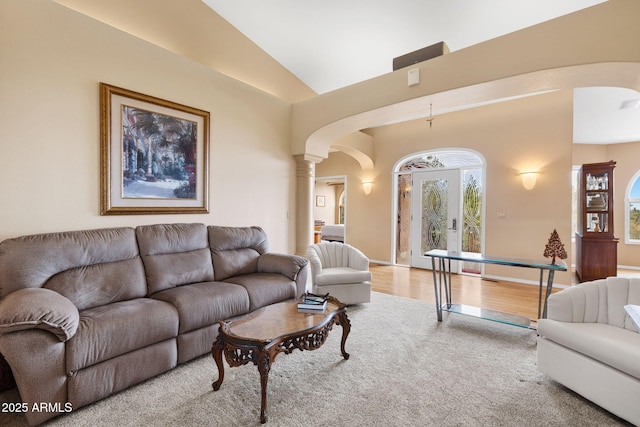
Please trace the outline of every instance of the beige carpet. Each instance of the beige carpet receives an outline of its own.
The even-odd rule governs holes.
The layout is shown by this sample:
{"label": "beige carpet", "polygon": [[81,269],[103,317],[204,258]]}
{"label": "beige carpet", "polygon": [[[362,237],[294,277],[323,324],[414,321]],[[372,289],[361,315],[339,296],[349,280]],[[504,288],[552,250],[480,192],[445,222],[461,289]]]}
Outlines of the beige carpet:
{"label": "beige carpet", "polygon": [[[348,308],[353,329],[346,344],[351,359],[344,361],[339,351],[341,332],[340,327],[334,328],[324,346],[316,351],[280,355],[272,366],[268,387],[268,425],[277,426],[611,426],[627,424],[547,378],[536,370],[535,331],[446,313],[443,323],[436,322],[434,305],[375,292],[370,304]],[[53,420],[49,426],[259,426],[260,389],[257,368],[251,365],[226,370],[224,383],[218,392],[212,392],[211,382],[218,375],[213,360],[205,356],[121,393]],[[25,425],[22,417],[0,414],[0,425]],[[18,399],[16,392],[0,394],[2,401]]]}

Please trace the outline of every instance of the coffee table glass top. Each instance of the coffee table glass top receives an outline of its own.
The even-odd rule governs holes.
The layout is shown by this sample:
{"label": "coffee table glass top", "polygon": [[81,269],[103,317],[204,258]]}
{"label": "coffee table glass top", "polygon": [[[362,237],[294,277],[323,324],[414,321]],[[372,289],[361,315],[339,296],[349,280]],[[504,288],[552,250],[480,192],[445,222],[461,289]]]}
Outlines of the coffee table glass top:
{"label": "coffee table glass top", "polygon": [[225,322],[226,334],[245,339],[261,341],[270,341],[285,336],[311,329],[331,319],[331,314],[341,308],[330,300],[324,310],[298,310],[296,299],[263,307],[243,316]]}

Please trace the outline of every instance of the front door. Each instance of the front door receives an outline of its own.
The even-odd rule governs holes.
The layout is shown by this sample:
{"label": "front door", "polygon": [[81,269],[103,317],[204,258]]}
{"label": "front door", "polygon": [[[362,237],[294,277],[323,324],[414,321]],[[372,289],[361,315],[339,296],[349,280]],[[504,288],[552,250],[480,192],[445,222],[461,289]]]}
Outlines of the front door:
{"label": "front door", "polygon": [[[461,225],[459,215],[460,207],[460,172],[456,170],[435,170],[437,171],[416,172],[412,173],[412,210],[411,233],[411,267],[432,269],[431,258],[422,255],[432,249],[441,249],[455,251],[459,250],[460,240],[458,231]],[[452,262],[452,272],[457,272],[457,265]]]}

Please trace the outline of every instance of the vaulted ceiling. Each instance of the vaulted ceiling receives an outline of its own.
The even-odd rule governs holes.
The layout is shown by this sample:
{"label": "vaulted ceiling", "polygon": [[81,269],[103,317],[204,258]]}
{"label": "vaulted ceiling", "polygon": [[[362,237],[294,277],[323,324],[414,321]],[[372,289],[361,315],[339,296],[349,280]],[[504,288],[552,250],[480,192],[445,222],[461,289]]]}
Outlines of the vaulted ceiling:
{"label": "vaulted ceiling", "polygon": [[457,0],[326,0],[320,1],[278,0],[202,0],[211,8],[316,92],[323,93],[366,80],[392,71],[392,59],[443,40],[452,52],[600,3],[606,0],[572,0],[568,1],[546,0],[485,0],[479,1]]}
{"label": "vaulted ceiling", "polygon": [[[393,58],[441,41],[454,51],[601,3],[606,0],[485,0],[478,2],[463,0],[324,0],[320,2],[302,2],[298,0],[140,0],[53,0],[59,3],[240,80],[292,102],[337,89],[391,72]],[[574,143],[614,143],[640,140],[640,94],[630,89],[587,88],[574,90]],[[263,68],[267,57],[275,59],[269,67]]]}

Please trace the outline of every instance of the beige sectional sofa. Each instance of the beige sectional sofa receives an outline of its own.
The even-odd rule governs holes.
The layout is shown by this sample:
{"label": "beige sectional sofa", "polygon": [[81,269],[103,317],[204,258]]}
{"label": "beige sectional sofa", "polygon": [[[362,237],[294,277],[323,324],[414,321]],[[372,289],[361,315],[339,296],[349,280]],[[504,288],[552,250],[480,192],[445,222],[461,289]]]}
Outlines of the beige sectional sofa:
{"label": "beige sectional sofa", "polygon": [[[224,227],[199,224],[164,224],[125,228],[115,228],[34,235],[5,240],[0,245],[0,350],[11,367],[23,402],[29,424],[35,425],[64,412],[76,409],[173,368],[177,365],[209,352],[218,332],[218,321],[249,312],[263,306],[300,296],[305,290],[308,272],[307,260],[301,257],[269,252],[267,236],[260,227]],[[47,404],[48,411],[33,411],[33,405]]]}
{"label": "beige sectional sofa", "polygon": [[640,335],[637,327],[624,309],[626,304],[640,305],[640,278],[611,277],[580,284],[551,295],[548,300],[548,318],[538,320],[538,369],[560,383],[616,415],[636,425],[640,425]]}

